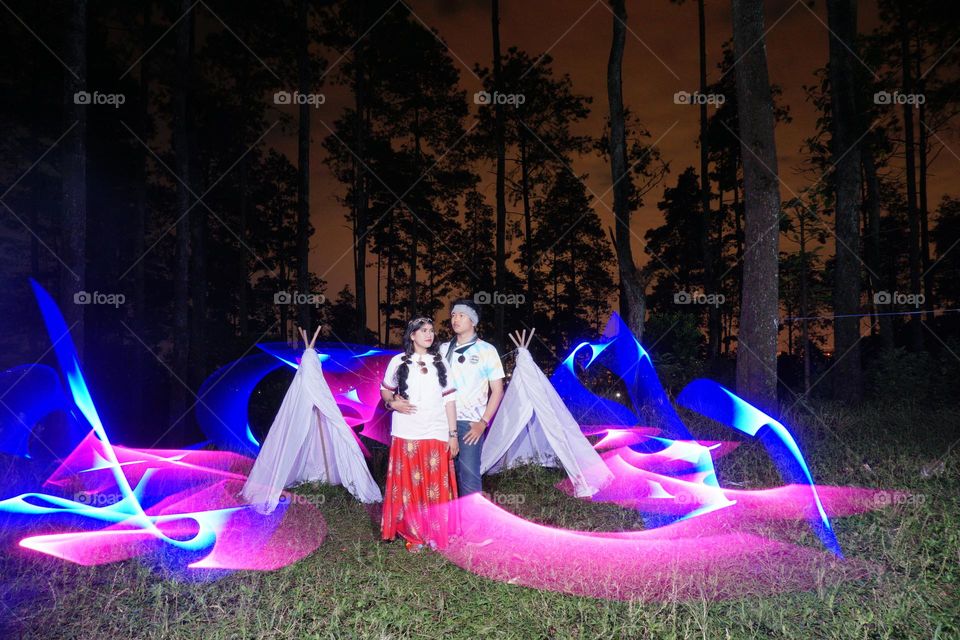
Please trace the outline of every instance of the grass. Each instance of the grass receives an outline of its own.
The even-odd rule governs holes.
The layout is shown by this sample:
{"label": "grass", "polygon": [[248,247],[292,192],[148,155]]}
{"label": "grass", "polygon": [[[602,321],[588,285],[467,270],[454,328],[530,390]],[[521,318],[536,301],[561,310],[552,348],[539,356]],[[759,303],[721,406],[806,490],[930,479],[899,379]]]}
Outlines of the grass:
{"label": "grass", "polygon": [[[339,487],[303,487],[298,493],[325,496],[321,509],[329,527],[328,538],[316,552],[299,563],[274,572],[237,572],[209,582],[189,582],[137,560],[87,568],[16,549],[16,531],[2,533],[0,598],[6,607],[0,637],[59,638],[376,638],[759,638],[960,638],[960,570],[960,489],[957,448],[942,456],[960,435],[960,410],[953,408],[936,409],[905,405],[868,408],[854,412],[831,406],[817,406],[820,417],[797,413],[785,421],[795,430],[819,483],[910,490],[914,498],[881,510],[834,521],[846,556],[872,560],[880,569],[862,580],[837,584],[827,576],[811,591],[719,601],[670,599],[647,603],[595,600],[489,581],[458,568],[434,553],[407,554],[400,543],[380,543],[368,513]],[[565,527],[598,530],[643,528],[636,514],[611,505],[589,504],[566,496],[552,488],[560,473],[536,468],[523,468],[486,478],[488,492],[523,497],[522,503],[502,505],[534,521]],[[718,463],[721,484],[749,488],[780,483],[761,448],[746,443]],[[698,438],[737,439],[729,433],[690,416],[683,416]]]}

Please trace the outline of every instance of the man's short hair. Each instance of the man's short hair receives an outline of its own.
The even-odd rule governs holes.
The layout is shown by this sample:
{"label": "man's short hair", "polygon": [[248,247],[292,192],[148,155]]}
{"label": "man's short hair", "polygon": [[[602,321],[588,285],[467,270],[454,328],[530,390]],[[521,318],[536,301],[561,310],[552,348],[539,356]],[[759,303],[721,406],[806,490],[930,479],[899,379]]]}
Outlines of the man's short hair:
{"label": "man's short hair", "polygon": [[454,307],[461,304],[469,307],[477,314],[478,322],[482,319],[482,315],[479,307],[472,299],[466,298],[462,298],[453,301],[450,305],[450,312],[452,313]]}

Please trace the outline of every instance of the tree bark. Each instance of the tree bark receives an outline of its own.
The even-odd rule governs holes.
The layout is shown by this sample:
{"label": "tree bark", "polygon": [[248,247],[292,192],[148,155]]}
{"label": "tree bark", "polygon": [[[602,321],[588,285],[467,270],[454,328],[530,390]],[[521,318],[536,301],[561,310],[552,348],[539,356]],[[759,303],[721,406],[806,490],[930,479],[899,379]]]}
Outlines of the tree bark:
{"label": "tree bark", "polygon": [[[244,345],[249,331],[249,303],[250,273],[247,267],[249,260],[245,252],[241,252],[241,259],[238,282],[238,333]],[[248,189],[249,181],[249,163],[246,155],[240,161],[239,215],[240,219],[238,234],[242,242],[246,243],[248,231],[250,202]]]}
{"label": "tree bark", "polygon": [[62,259],[65,264],[60,270],[58,295],[60,308],[74,341],[78,358],[83,359],[85,342],[85,306],[74,301],[74,294],[86,288],[86,259],[87,197],[86,181],[87,163],[87,106],[75,98],[75,94],[87,89],[87,0],[73,0],[68,7],[65,44],[66,62],[70,70],[64,74],[64,117],[66,126],[69,130],[62,143],[62,204],[63,216],[60,228],[60,242]]}
{"label": "tree bark", "polygon": [[[506,275],[506,255],[505,251],[506,229],[505,159],[505,126],[502,102],[494,99],[496,160],[496,241],[495,291],[505,293]],[[494,88],[497,95],[503,91],[501,62],[499,0],[491,0],[492,17],[493,65]],[[502,347],[504,334],[504,307],[498,304],[494,307],[495,316],[494,320],[495,328],[496,344]]]}
{"label": "tree bark", "polygon": [[[925,322],[933,322],[933,275],[931,271],[929,228],[927,176],[929,143],[927,119],[927,104],[923,102],[917,106],[918,116],[918,186],[920,229],[920,253],[922,272],[922,284],[924,296]],[[922,73],[921,64],[920,42],[916,54],[917,94],[925,95],[926,88]]]}
{"label": "tree bark", "polygon": [[[909,229],[908,239],[909,245],[909,266],[911,294],[915,295],[920,293],[921,284],[920,257],[920,222],[917,201],[914,124],[911,104],[905,102],[903,106],[903,122],[904,126],[907,200],[907,206]],[[903,91],[908,96],[914,93],[914,84],[911,70],[910,37],[908,10],[908,3],[901,1],[900,6],[901,64],[902,71]],[[913,316],[909,321],[909,346],[912,351],[919,351],[923,349],[923,337],[920,316]]]}
{"label": "tree bark", "polygon": [[610,116],[610,155],[614,202],[615,232],[611,234],[617,257],[620,282],[620,308],[621,316],[639,341],[643,338],[646,309],[645,288],[646,281],[641,276],[633,258],[630,237],[630,207],[625,125],[622,91],[622,65],[625,43],[626,21],[627,17],[624,0],[610,0],[614,15],[613,24],[613,34],[607,69],[607,87]]}
{"label": "tree bark", "polygon": [[[884,270],[881,257],[880,206],[880,195],[879,180],[872,147],[868,144],[862,147],[861,160],[863,164],[867,198],[866,208],[867,218],[867,255],[872,293],[876,293],[884,288],[882,274]],[[885,349],[894,349],[893,318],[885,314],[877,315],[880,331],[881,343]]]}
{"label": "tree bark", "polygon": [[[310,214],[309,194],[310,178],[310,105],[302,97],[312,92],[309,51],[309,0],[301,0],[298,4],[298,39],[297,55],[298,89],[301,96],[298,112],[298,195],[297,240],[297,291],[302,296],[310,293],[309,270],[309,238]],[[305,302],[297,305],[297,320],[302,327],[310,327],[310,311],[305,299],[301,298]],[[285,325],[283,329],[285,338],[288,329]]]}
{"label": "tree bark", "polygon": [[808,394],[810,389],[811,370],[808,316],[809,307],[808,300],[806,235],[806,219],[805,212],[800,211],[799,228],[800,234],[799,243],[801,270],[800,276],[801,280],[801,301],[800,305],[802,349],[803,367],[803,391],[804,395]]}
{"label": "tree bark", "polygon": [[[181,379],[187,377],[190,348],[190,335],[188,329],[189,307],[189,277],[191,198],[190,188],[182,181],[189,181],[192,174],[189,144],[190,114],[189,104],[191,88],[190,83],[192,61],[191,57],[193,25],[191,15],[181,20],[176,29],[176,63],[178,71],[173,90],[174,117],[173,122],[173,148],[178,179],[176,190],[177,213],[174,278],[173,343],[173,369]],[[178,431],[180,436],[184,435],[182,416],[186,407],[186,394],[182,384],[174,380],[171,384],[170,410],[172,419],[179,421]],[[180,11],[185,14],[193,11],[190,0],[180,0]]]}
{"label": "tree bark", "polygon": [[743,281],[736,377],[738,393],[764,411],[777,412],[777,377],[778,257],[778,226],[780,199],[774,131],[774,114],[767,67],[762,0],[732,0],[735,55],[740,61],[736,76],[737,98],[744,174],[745,238],[746,248],[743,264]]}
{"label": "tree bark", "polygon": [[860,318],[839,316],[858,316],[860,309],[861,296],[860,255],[860,204],[861,186],[860,131],[855,88],[852,48],[856,46],[856,0],[828,0],[829,46],[829,77],[831,89],[831,152],[834,166],[833,187],[835,194],[835,270],[833,287],[834,327],[833,395],[835,399],[849,403],[858,403],[862,397],[862,375],[860,351]]}
{"label": "tree bark", "polygon": [[519,135],[520,139],[519,146],[521,167],[523,216],[524,220],[524,233],[528,248],[525,264],[526,282],[525,312],[528,325],[532,327],[534,322],[534,297],[535,293],[534,282],[534,266],[532,220],[532,215],[530,199],[529,166],[527,151],[527,132],[526,127],[520,127]]}
{"label": "tree bark", "polygon": [[[207,314],[206,309],[208,288],[206,266],[206,232],[208,211],[206,207],[201,201],[191,213],[190,276],[190,293],[191,311],[190,318],[189,383],[193,389],[199,389],[206,375],[207,348],[206,327]],[[188,154],[190,158],[198,159],[197,131],[192,121],[188,129]],[[199,162],[191,162],[189,169],[191,175],[188,181],[195,193],[201,184],[199,166]],[[188,17],[191,32],[189,57],[192,61],[195,56],[195,13]]]}
{"label": "tree bark", "polygon": [[[368,196],[366,188],[366,177],[363,165],[354,157],[354,246],[355,250],[354,269],[356,312],[356,341],[362,344],[365,340],[367,332],[366,284],[366,246]],[[364,67],[365,53],[364,44],[361,40],[355,48],[354,73],[355,113],[356,127],[355,134],[357,155],[361,158],[365,158],[365,99],[366,83]],[[365,33],[365,0],[354,0],[355,20],[357,35]]]}
{"label": "tree bark", "polygon": [[[140,331],[145,325],[147,318],[145,261],[140,258],[146,250],[147,216],[147,188],[150,154],[148,149],[141,146],[142,151],[138,165],[139,174],[137,178],[131,248],[134,258],[138,260],[133,273],[133,325]],[[137,122],[138,134],[142,140],[147,141],[149,137],[149,85],[150,79],[149,54],[145,53],[140,60],[138,118]],[[136,400],[141,424],[148,424],[149,417],[146,406],[146,382],[145,377],[147,352],[137,343],[133,356],[133,383],[135,387]],[[145,51],[154,41],[152,34],[152,0],[146,0],[143,7],[141,40]]]}
{"label": "tree bark", "polygon": [[[710,242],[711,203],[708,150],[707,125],[707,105],[702,99],[699,108],[699,127],[701,202],[702,213],[700,233],[700,241],[704,262],[704,292],[708,295],[716,293],[718,283],[715,280],[714,248]],[[704,0],[698,0],[699,75],[699,91],[702,96],[707,92],[705,13]],[[719,356],[720,323],[719,306],[711,304],[708,308],[708,347],[707,351],[708,359],[713,363]]]}
{"label": "tree bark", "polygon": [[[419,316],[417,271],[418,267],[418,254],[420,243],[420,229],[414,218],[411,210],[410,239],[411,237],[410,250],[408,256],[409,284],[408,288],[409,308],[409,320]],[[414,148],[415,156],[414,165],[418,173],[421,171],[421,149],[419,108],[415,108],[414,127]]]}

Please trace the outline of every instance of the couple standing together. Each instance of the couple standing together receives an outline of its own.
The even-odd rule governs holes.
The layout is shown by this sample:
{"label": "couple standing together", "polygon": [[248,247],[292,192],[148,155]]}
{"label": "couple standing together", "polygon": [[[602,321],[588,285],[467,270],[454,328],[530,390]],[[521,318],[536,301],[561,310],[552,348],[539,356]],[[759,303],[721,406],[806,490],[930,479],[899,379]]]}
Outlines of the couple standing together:
{"label": "couple standing together", "polygon": [[403,337],[403,352],[394,356],[388,364],[381,385],[381,396],[387,409],[391,411],[391,442],[382,520],[382,539],[389,540],[399,535],[405,539],[407,550],[418,551],[424,547],[442,548],[446,546],[448,535],[456,532],[459,525],[456,509],[446,507],[455,498],[481,491],[480,459],[485,432],[504,394],[504,370],[496,348],[478,337],[479,309],[470,299],[454,301],[450,309],[453,339],[438,343],[431,318],[420,317],[409,321]]}

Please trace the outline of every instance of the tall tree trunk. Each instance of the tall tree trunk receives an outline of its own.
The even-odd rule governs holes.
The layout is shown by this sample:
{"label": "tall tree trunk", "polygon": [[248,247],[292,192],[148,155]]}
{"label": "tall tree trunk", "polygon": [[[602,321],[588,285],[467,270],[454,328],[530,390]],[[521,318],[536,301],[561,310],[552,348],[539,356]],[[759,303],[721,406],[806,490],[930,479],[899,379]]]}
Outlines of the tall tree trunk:
{"label": "tall tree trunk", "polygon": [[[241,258],[238,281],[238,330],[242,345],[246,343],[246,338],[249,332],[249,292],[251,275],[248,268],[249,260],[245,252],[240,252]],[[239,216],[240,220],[238,234],[242,242],[246,244],[248,231],[250,199],[248,190],[249,166],[247,155],[240,160]]]}
{"label": "tall tree trunk", "polygon": [[[189,144],[191,75],[192,15],[180,21],[176,28],[176,61],[177,71],[173,91],[174,116],[173,121],[173,147],[177,175],[181,177],[176,188],[177,216],[174,278],[173,341],[173,369],[179,377],[184,378],[188,376],[188,361],[190,350],[190,335],[188,329],[189,305],[189,276],[191,201],[190,188],[181,181],[189,181],[192,174]],[[182,416],[186,408],[186,391],[178,381],[171,381],[171,418],[178,421],[178,435],[184,436]],[[180,0],[180,15],[193,12],[192,5],[188,0]]]}
{"label": "tall tree trunk", "polygon": [[377,251],[377,303],[376,307],[377,311],[377,329],[378,345],[383,346],[385,343],[382,326],[382,317],[383,319],[382,304],[382,251]]}
{"label": "tall tree trunk", "polygon": [[835,224],[836,244],[833,294],[834,316],[834,335],[833,394],[835,399],[850,403],[858,403],[862,396],[859,317],[861,293],[860,260],[860,205],[861,185],[860,132],[853,64],[857,25],[856,0],[827,0],[829,31],[829,73],[832,117],[831,152],[834,165],[833,184],[835,195]]}
{"label": "tall tree trunk", "polygon": [[535,293],[534,282],[534,261],[532,235],[532,215],[530,199],[530,191],[529,168],[527,145],[528,140],[526,127],[519,127],[522,188],[522,198],[525,240],[528,248],[525,267],[526,277],[525,315],[529,326],[533,326],[534,320],[534,297]]}
{"label": "tall tree trunk", "polygon": [[[924,298],[925,319],[928,323],[933,321],[933,275],[930,271],[931,267],[928,212],[928,192],[927,185],[928,151],[927,111],[925,102],[921,102],[918,106],[918,156],[919,180],[918,185],[920,232],[920,252],[922,271],[922,283]],[[921,65],[921,44],[918,40],[916,56],[916,72],[918,80],[916,88],[917,94],[925,95],[926,88]]]}
{"label": "tall tree trunk", "polygon": [[[29,251],[30,269],[30,274],[37,282],[41,281],[40,268],[40,244],[38,239],[34,234],[30,234],[30,247]],[[29,228],[34,229],[38,229],[39,219],[39,204],[36,202],[30,202],[28,212]],[[29,343],[30,353],[37,353],[42,351],[40,333],[36,331],[30,331]],[[63,301],[61,296],[61,307],[63,307]]]}
{"label": "tall tree trunk", "polygon": [[[881,259],[880,204],[880,192],[879,183],[872,145],[866,144],[861,149],[861,159],[863,166],[867,197],[866,209],[867,217],[867,255],[872,293],[880,292],[884,287],[882,275],[884,270]],[[893,321],[891,316],[878,314],[881,343],[886,350],[894,347]]]}
{"label": "tall tree trunk", "polygon": [[[289,309],[289,305],[282,303],[279,307],[280,321],[279,325],[280,327],[279,331],[281,340],[286,341],[289,339],[288,321]],[[289,290],[290,284],[288,276],[288,271],[286,249],[282,249],[278,259],[280,263],[280,279],[281,285],[279,288],[283,290]]]}
{"label": "tall tree trunk", "polygon": [[[559,306],[559,269],[555,267],[552,269],[553,275],[553,302],[552,307],[554,314],[554,318],[556,318],[556,312]],[[554,266],[558,261],[556,248],[555,246],[551,248],[552,260]]]}
{"label": "tall tree trunk", "polygon": [[[366,280],[367,217],[368,199],[366,187],[366,176],[361,162],[354,158],[354,192],[355,196],[354,209],[354,275],[356,299],[356,341],[364,344],[367,333]],[[366,80],[364,67],[365,57],[365,44],[361,40],[354,49],[354,83],[356,132],[355,130],[356,153],[362,160],[365,156],[365,141],[366,129],[365,116]],[[365,33],[365,0],[355,0],[354,4],[357,35]]]}
{"label": "tall tree trunk", "polygon": [[776,377],[778,297],[778,227],[780,200],[772,99],[767,67],[762,0],[732,0],[735,55],[740,61],[736,75],[737,98],[744,178],[745,242],[749,250],[745,252],[743,266],[743,283],[736,376],[738,393],[764,411],[777,411],[777,381]]}
{"label": "tall tree trunk", "polygon": [[84,305],[75,303],[74,294],[86,288],[86,264],[87,194],[86,183],[87,161],[87,106],[75,99],[75,94],[87,89],[87,0],[73,0],[68,6],[65,51],[68,70],[64,76],[64,121],[69,130],[62,143],[62,221],[60,227],[60,243],[64,265],[60,270],[58,296],[61,310],[75,343],[78,357],[83,359],[85,340]]}
{"label": "tall tree trunk", "polygon": [[[912,106],[908,101],[903,104],[903,118],[905,142],[906,181],[907,195],[907,207],[909,227],[909,265],[911,294],[915,295],[919,293],[921,288],[920,241],[920,224],[917,206],[914,125]],[[901,64],[904,93],[909,96],[914,93],[913,75],[911,71],[910,36],[908,9],[908,2],[900,1]],[[909,346],[912,351],[920,351],[923,347],[921,316],[913,316],[909,321]]]}
{"label": "tall tree trunk", "polygon": [[[396,243],[389,245],[386,268],[386,281],[385,324],[383,344],[388,347],[391,343],[392,320],[394,307],[394,261],[396,254]],[[394,238],[394,235],[396,227],[394,223],[394,213],[396,209],[389,213],[390,218],[388,225],[387,237]]]}
{"label": "tall tree trunk", "polygon": [[[419,313],[417,271],[417,262],[420,239],[419,227],[411,210],[410,238],[411,242],[408,258],[409,280],[408,296],[409,300],[409,319],[415,318]],[[414,118],[414,137],[415,167],[418,174],[421,170],[421,146],[419,123],[419,108],[415,108]]]}
{"label": "tall tree trunk", "polygon": [[[700,186],[702,217],[700,223],[700,243],[704,261],[704,292],[709,295],[716,293],[717,285],[715,278],[714,248],[710,242],[711,199],[709,171],[707,125],[707,105],[702,99],[699,108]],[[707,91],[707,79],[705,13],[704,0],[698,0],[699,77],[699,93],[703,96]],[[718,305],[710,304],[708,308],[708,358],[713,363],[719,356],[720,320]]]}
{"label": "tall tree trunk", "polygon": [[297,232],[297,289],[303,302],[297,305],[297,318],[301,327],[309,327],[310,321],[309,307],[304,296],[310,292],[309,269],[309,238],[310,214],[309,194],[310,178],[310,105],[302,98],[312,92],[309,51],[309,0],[301,0],[298,4],[298,41],[297,54],[298,88],[301,98],[298,113],[298,205]]}
{"label": "tall tree trunk", "polygon": [[801,269],[800,277],[801,293],[800,309],[803,368],[803,392],[805,396],[809,393],[811,373],[808,315],[809,308],[808,301],[808,296],[806,234],[806,219],[805,212],[801,211],[799,221],[800,240],[799,245]]}
{"label": "tall tree trunk", "polygon": [[612,43],[607,66],[607,88],[610,116],[610,156],[614,198],[613,209],[616,221],[615,232],[611,234],[617,257],[620,282],[620,314],[638,340],[643,338],[646,308],[645,289],[645,280],[641,275],[633,259],[630,238],[630,224],[629,181],[626,151],[626,138],[622,89],[622,65],[625,43],[626,21],[627,17],[624,0],[610,0],[614,15]]}
{"label": "tall tree trunk", "polygon": [[[191,213],[190,280],[191,314],[190,319],[189,381],[192,388],[199,389],[206,375],[207,349],[206,327],[207,319],[206,305],[208,288],[206,266],[206,231],[208,216],[208,209],[201,203]],[[191,125],[188,129],[188,149],[191,158],[198,158],[197,127]],[[190,162],[191,177],[188,181],[195,193],[201,184],[199,162]],[[190,60],[195,58],[195,14],[191,13],[188,19],[191,28],[190,49]],[[190,421],[188,416],[186,426]]]}
{"label": "tall tree trunk", "polygon": [[[495,291],[504,293],[506,283],[506,255],[505,251],[506,231],[505,157],[505,127],[503,105],[500,100],[494,100],[496,161],[496,241]],[[494,89],[498,96],[503,92],[503,83],[501,64],[499,0],[491,0],[492,17],[493,63]],[[503,346],[504,328],[504,305],[497,304],[494,309],[495,313],[495,339],[498,346]]]}
{"label": "tall tree trunk", "polygon": [[742,264],[744,250],[743,247],[743,233],[741,208],[740,189],[735,179],[733,190],[733,202],[732,206],[734,211],[735,237],[735,263],[739,265]]}
{"label": "tall tree trunk", "polygon": [[[138,258],[146,251],[147,215],[147,187],[150,157],[150,152],[146,147],[140,146],[141,153],[137,168],[138,172],[135,195],[135,205],[131,247],[134,258],[138,260],[133,273],[133,311],[134,315],[133,324],[140,332],[145,326],[147,319],[146,312],[146,284],[145,261]],[[139,79],[139,96],[137,122],[138,136],[146,142],[149,137],[149,107],[150,57],[147,51],[140,60]],[[138,408],[140,424],[147,425],[150,418],[146,403],[146,350],[137,344],[133,354],[133,366],[132,377],[136,396],[135,401]],[[152,32],[152,0],[145,0],[143,7],[141,41],[145,52],[155,41]]]}

